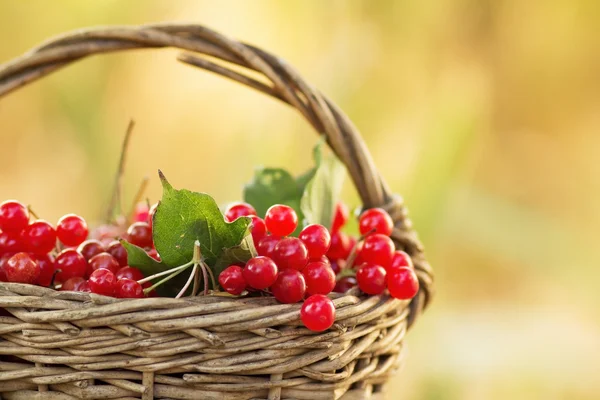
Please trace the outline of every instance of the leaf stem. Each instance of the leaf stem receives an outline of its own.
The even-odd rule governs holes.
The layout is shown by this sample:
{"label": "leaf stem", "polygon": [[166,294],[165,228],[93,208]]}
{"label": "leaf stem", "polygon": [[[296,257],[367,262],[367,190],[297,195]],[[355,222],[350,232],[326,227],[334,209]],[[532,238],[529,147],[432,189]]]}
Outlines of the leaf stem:
{"label": "leaf stem", "polygon": [[194,244],[194,248],[192,262],[199,264],[203,262],[202,260],[202,256],[201,251],[200,244],[199,240],[196,240]]}
{"label": "leaf stem", "polygon": [[179,293],[177,295],[175,298],[181,298],[185,293],[191,284],[192,281],[197,274],[198,264],[195,263],[193,267],[192,271],[186,283]]}
{"label": "leaf stem", "polygon": [[176,268],[168,271],[169,272],[176,270],[176,272],[174,272],[170,275],[164,278],[150,287],[145,289],[144,290],[145,295],[158,287],[164,283],[165,283],[174,278],[192,265],[193,264],[189,263],[183,266],[179,267]]}

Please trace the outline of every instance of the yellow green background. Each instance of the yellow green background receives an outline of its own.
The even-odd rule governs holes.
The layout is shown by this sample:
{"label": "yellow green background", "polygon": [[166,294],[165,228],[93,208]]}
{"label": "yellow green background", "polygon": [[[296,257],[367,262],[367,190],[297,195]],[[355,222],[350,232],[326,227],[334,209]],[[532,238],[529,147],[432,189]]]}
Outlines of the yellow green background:
{"label": "yellow green background", "polygon": [[[390,399],[462,400],[499,399],[598,399],[600,395],[600,248],[598,244],[600,220],[600,3],[594,0],[284,1],[198,1],[122,0],[90,1],[0,0],[0,62],[7,61],[53,35],[86,26],[174,21],[200,23],[278,54],[299,69],[307,79],[343,108],[360,129],[382,173],[394,190],[404,195],[435,270],[438,294],[430,309],[407,336],[409,351],[403,370],[390,384]],[[38,214],[52,221],[71,211],[97,220],[108,198],[123,133],[130,118],[137,122],[129,155],[125,195],[132,196],[144,175],[152,178],[147,196],[156,201],[161,193],[155,170],[161,168],[175,186],[210,192],[221,204],[238,198],[255,165],[286,166],[297,173],[310,166],[310,149],[317,138],[296,112],[253,91],[174,61],[176,50],[153,50],[114,54],[87,59],[0,100],[0,199],[15,198],[32,205]],[[356,193],[347,184],[346,201],[358,206]]]}

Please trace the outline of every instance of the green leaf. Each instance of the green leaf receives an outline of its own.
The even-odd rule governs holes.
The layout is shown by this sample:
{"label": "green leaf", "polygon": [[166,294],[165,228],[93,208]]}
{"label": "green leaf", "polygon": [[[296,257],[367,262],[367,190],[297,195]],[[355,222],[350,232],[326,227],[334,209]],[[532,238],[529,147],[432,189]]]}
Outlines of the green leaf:
{"label": "green leaf", "polygon": [[233,264],[241,263],[245,263],[251,258],[257,255],[252,236],[248,234],[241,243],[240,245],[225,249],[221,255],[217,260],[213,268],[217,276],[224,269]]}
{"label": "green leaf", "polygon": [[[251,219],[244,217],[230,223],[226,222],[214,199],[207,194],[193,192],[186,190],[175,190],[166,179],[160,170],[159,174],[163,188],[163,197],[157,208],[153,221],[153,237],[156,248],[161,257],[163,264],[173,267],[185,264],[192,260],[195,240],[199,241],[203,259],[210,267],[214,267],[221,258],[233,248],[240,246],[250,233],[250,226]],[[239,257],[251,257],[253,247]]]}
{"label": "green leaf", "polygon": [[332,154],[328,156],[323,156],[322,149],[323,142],[321,142],[315,147],[314,154],[317,168],[313,177],[306,186],[301,201],[301,209],[307,222],[311,224],[320,224],[330,229],[332,224],[336,205],[339,199],[346,172],[345,166]]}
{"label": "green leaf", "polygon": [[293,176],[285,170],[280,168],[257,168],[253,180],[244,187],[244,201],[252,205],[256,210],[258,215],[263,217],[269,207],[275,204],[285,204],[293,206],[289,203],[297,200],[298,205],[302,194],[302,191]]}

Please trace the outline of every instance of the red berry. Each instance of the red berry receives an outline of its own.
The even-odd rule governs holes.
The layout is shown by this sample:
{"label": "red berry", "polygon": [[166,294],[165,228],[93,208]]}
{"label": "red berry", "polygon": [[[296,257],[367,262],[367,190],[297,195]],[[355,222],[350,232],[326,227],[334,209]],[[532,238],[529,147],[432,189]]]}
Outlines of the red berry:
{"label": "red berry", "polygon": [[90,276],[88,281],[91,292],[94,293],[107,296],[113,296],[115,292],[117,280],[115,276],[110,270],[106,269],[96,269]]}
{"label": "red berry", "polygon": [[382,234],[376,234],[367,235],[364,241],[360,254],[362,261],[373,263],[383,266],[385,268],[389,267],[392,261],[393,255],[395,250],[395,246],[393,242],[389,237]]}
{"label": "red berry", "polygon": [[106,251],[114,257],[118,262],[121,267],[124,267],[128,265],[128,257],[127,252],[124,246],[118,241],[113,241],[107,247]]}
{"label": "red berry", "polygon": [[55,258],[55,270],[58,271],[56,277],[57,281],[64,282],[70,278],[75,277],[84,277],[86,274],[87,262],[83,256],[74,249],[65,249]]}
{"label": "red berry", "polygon": [[54,261],[53,257],[47,254],[42,255],[31,255],[37,263],[40,269],[40,274],[35,284],[45,287],[49,287],[52,282],[53,276],[54,278],[55,268]]}
{"label": "red berry", "polygon": [[392,297],[403,300],[408,300],[413,298],[419,291],[419,282],[416,274],[414,270],[408,267],[399,267],[391,270],[387,275],[387,286]]}
{"label": "red berry", "polygon": [[8,280],[6,273],[4,269],[4,266],[8,260],[9,259],[13,256],[12,255],[7,257],[5,254],[4,256],[0,257],[0,282],[7,282]]}
{"label": "red berry", "polygon": [[76,289],[76,291],[80,292],[84,292],[91,293],[91,291],[88,280],[86,280],[80,284]]}
{"label": "red berry", "polygon": [[22,204],[13,200],[8,200],[0,204],[0,230],[7,232],[19,232],[26,228],[29,222],[29,213],[27,208]]}
{"label": "red berry", "polygon": [[52,225],[47,222],[42,220],[38,220],[27,226],[23,232],[23,239],[26,243],[29,250],[36,254],[46,254],[54,249],[56,242],[56,233]]}
{"label": "red berry", "polygon": [[67,246],[78,246],[88,237],[88,228],[87,224],[83,218],[74,214],[69,214],[62,217],[58,222],[56,230],[57,236],[60,241]]}
{"label": "red berry", "polygon": [[157,250],[153,248],[153,249],[148,250],[147,253],[149,256],[159,262],[161,262],[161,260],[160,256],[157,251]]}
{"label": "red berry", "polygon": [[274,261],[268,257],[258,256],[250,259],[246,264],[243,270],[243,277],[250,287],[261,290],[269,287],[276,281],[278,269]]}
{"label": "red berry", "polygon": [[339,293],[345,293],[349,290],[357,285],[357,281],[355,277],[351,276],[347,276],[340,278],[337,282],[335,287],[333,291]]}
{"label": "red berry", "polygon": [[364,244],[364,241],[360,241],[356,246],[356,256],[354,260],[353,265],[347,267],[357,268],[361,266],[366,260],[364,260],[362,256],[362,252]]}
{"label": "red berry", "polygon": [[344,265],[345,267],[345,260],[335,260],[337,261],[332,261],[330,262],[330,266],[335,275],[338,275],[341,271],[343,267]]}
{"label": "red berry", "polygon": [[145,202],[139,202],[135,207],[133,218],[134,222],[148,222],[149,216],[149,207],[147,203]]}
{"label": "red berry", "polygon": [[267,234],[266,224],[265,224],[264,220],[257,216],[254,215],[250,216],[251,220],[251,232],[255,246],[257,246],[261,239],[263,239]]}
{"label": "red berry", "polygon": [[325,295],[330,293],[334,288],[336,284],[335,274],[330,266],[324,263],[318,262],[311,262],[303,269],[302,273],[305,279],[306,287],[306,291],[309,295],[320,294]]}
{"label": "red berry", "polygon": [[110,270],[114,275],[119,271],[120,267],[119,263],[113,256],[108,253],[104,252],[96,255],[89,260],[88,265],[87,272],[90,276],[95,270],[100,269],[106,269]]}
{"label": "red berry", "polygon": [[248,203],[241,202],[239,203],[235,203],[229,206],[226,210],[224,215],[226,222],[232,222],[240,217],[245,216],[257,215],[256,210]]}
{"label": "red berry", "polygon": [[36,282],[40,274],[40,270],[39,266],[29,254],[21,252],[14,255],[9,259],[4,266],[4,270],[8,282],[32,284]]}
{"label": "red berry", "polygon": [[144,279],[144,275],[139,269],[134,267],[127,266],[121,268],[117,271],[115,275],[117,279],[129,279],[137,281],[143,279]]}
{"label": "red berry", "polygon": [[222,271],[219,275],[218,281],[222,288],[227,292],[233,295],[239,295],[245,290],[246,286],[246,281],[244,277],[242,268],[236,265],[231,265]]}
{"label": "red berry", "polygon": [[152,228],[153,224],[153,220],[156,213],[157,207],[158,207],[158,203],[156,203],[151,206],[151,207],[148,214],[148,218],[146,222],[148,223],[151,228]]}
{"label": "red berry", "polygon": [[287,236],[294,232],[298,224],[298,218],[296,213],[291,207],[284,205],[278,204],[270,207],[266,212],[265,221],[268,231],[277,236]]}
{"label": "red berry", "polygon": [[399,250],[394,252],[392,260],[390,265],[387,269],[388,273],[392,270],[399,268],[406,267],[413,268],[412,258],[406,252]]}
{"label": "red berry", "polygon": [[349,211],[347,206],[343,202],[338,202],[336,206],[335,211],[334,218],[332,223],[331,232],[334,233],[338,232],[346,223],[349,217]]}
{"label": "red berry", "polygon": [[365,235],[373,233],[377,233],[389,236],[392,234],[393,228],[393,221],[389,214],[384,210],[380,208],[373,208],[367,210],[362,213],[359,219],[359,229],[361,234]]}
{"label": "red berry", "polygon": [[349,236],[339,230],[338,232],[331,234],[331,245],[326,255],[331,259],[346,259],[349,255],[352,249],[352,245]]}
{"label": "red berry", "polygon": [[130,243],[143,248],[149,248],[153,247],[152,229],[148,223],[144,222],[135,222],[128,228],[127,233],[127,239]]}
{"label": "red berry", "polygon": [[87,240],[80,244],[77,250],[84,258],[88,261],[96,255],[101,253],[106,252],[106,248],[100,241],[92,239],[93,240]]}
{"label": "red berry", "polygon": [[358,270],[356,274],[357,283],[361,291],[368,294],[375,295],[381,294],[386,289],[386,271],[381,265],[366,262]]}
{"label": "red berry", "polygon": [[333,324],[335,320],[335,306],[331,299],[321,294],[315,294],[306,299],[301,309],[301,320],[306,327],[312,331],[320,332],[329,329]]}
{"label": "red berry", "polygon": [[117,280],[115,287],[115,294],[117,298],[144,298],[144,292],[142,287],[137,281],[125,278]]}
{"label": "red berry", "polygon": [[11,253],[15,253],[20,252],[26,250],[26,246],[23,242],[22,235],[18,232],[0,232],[0,254]]}
{"label": "red berry", "polygon": [[270,258],[274,258],[276,244],[277,245],[281,239],[281,237],[275,236],[269,235],[271,236],[266,236],[260,240],[257,246],[257,253],[261,256],[269,257]]}
{"label": "red berry", "polygon": [[299,302],[304,298],[306,287],[305,279],[299,271],[293,269],[289,269],[280,272],[278,275],[276,280],[271,287],[272,294],[279,302],[289,304]]}
{"label": "red berry", "polygon": [[305,227],[300,233],[299,237],[305,245],[308,251],[309,258],[318,258],[326,254],[330,247],[331,243],[331,237],[329,231],[324,226],[317,224],[312,224]]}
{"label": "red berry", "polygon": [[80,277],[72,277],[74,278],[70,278],[61,285],[60,291],[77,291],[80,285],[86,281],[84,278]]}
{"label": "red berry", "polygon": [[306,247],[300,239],[293,237],[287,237],[280,240],[275,247],[274,254],[274,260],[277,264],[280,270],[289,269],[293,269],[301,271],[306,265],[308,261],[308,252]]}

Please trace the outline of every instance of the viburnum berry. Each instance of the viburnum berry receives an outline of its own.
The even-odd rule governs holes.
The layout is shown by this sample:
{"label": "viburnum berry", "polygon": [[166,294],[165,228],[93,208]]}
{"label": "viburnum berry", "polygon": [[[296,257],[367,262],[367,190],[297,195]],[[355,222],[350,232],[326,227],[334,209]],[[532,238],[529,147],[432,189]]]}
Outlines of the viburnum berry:
{"label": "viburnum berry", "polygon": [[158,203],[156,203],[152,205],[149,211],[147,221],[146,221],[152,229],[153,224],[153,220],[156,213],[157,207],[158,207]]}
{"label": "viburnum berry", "polygon": [[4,260],[5,256],[0,257],[0,282],[7,282],[8,280],[8,279],[4,270],[3,266],[9,258],[13,256],[12,255],[9,257],[6,257],[6,261]]}
{"label": "viburnum berry", "polygon": [[115,285],[115,289],[114,293],[117,298],[144,298],[144,292],[142,286],[137,281],[130,279],[125,278],[123,279],[118,279]]}
{"label": "viburnum berry", "polygon": [[101,253],[106,252],[106,248],[100,241],[93,239],[87,240],[80,244],[77,250],[84,258],[88,261],[96,255]]}
{"label": "viburnum berry", "polygon": [[270,235],[266,236],[260,240],[257,246],[257,251],[258,255],[267,257],[274,258],[276,244],[277,245],[281,239],[281,237]]}
{"label": "viburnum berry", "polygon": [[115,276],[110,270],[106,269],[96,269],[90,276],[88,280],[89,286],[92,293],[108,296],[113,296],[115,292],[117,280]]}
{"label": "viburnum berry", "polygon": [[351,276],[347,276],[340,278],[337,282],[335,287],[333,291],[337,293],[345,293],[349,290],[357,285],[357,281],[355,277]]}
{"label": "viburnum berry", "polygon": [[330,293],[334,288],[336,284],[335,274],[330,266],[324,263],[318,262],[311,262],[301,271],[305,279],[306,287],[306,292],[310,295],[317,294],[321,294],[325,295]]}
{"label": "viburnum berry", "polygon": [[392,270],[399,268],[406,267],[413,268],[412,258],[405,252],[400,250],[396,250],[393,254],[392,260],[390,265],[387,269],[388,273]]}
{"label": "viburnum berry", "polygon": [[143,279],[144,275],[139,269],[134,267],[126,266],[127,267],[122,267],[117,271],[115,275],[117,279],[129,279],[137,281]]}
{"label": "viburnum berry", "polygon": [[257,246],[261,239],[267,236],[267,232],[266,225],[263,219],[254,215],[250,216],[251,220],[251,232],[255,246]]}
{"label": "viburnum berry", "polygon": [[360,253],[361,260],[383,266],[385,268],[389,267],[392,261],[393,255],[395,250],[395,246],[392,240],[387,236],[377,233],[368,235],[365,239]]}
{"label": "viburnum berry", "polygon": [[341,272],[343,264],[344,266],[345,264],[345,260],[333,260],[335,261],[330,261],[329,265],[336,276]]}
{"label": "viburnum berry", "polygon": [[78,285],[78,286],[75,290],[75,291],[80,292],[84,292],[91,293],[91,291],[88,280],[85,280],[85,281]]}
{"label": "viburnum berry", "polygon": [[45,287],[49,287],[52,282],[55,272],[54,258],[49,254],[39,255],[32,254],[33,259],[36,261],[40,269],[40,274],[35,284]]}
{"label": "viburnum berry", "polygon": [[127,240],[132,244],[138,246],[142,248],[149,248],[153,247],[152,229],[148,223],[144,222],[135,222],[128,228],[127,233]]}
{"label": "viburnum berry", "polygon": [[339,230],[331,235],[331,244],[329,249],[327,255],[331,260],[344,259],[348,257],[352,249],[352,245],[349,236]]}
{"label": "viburnum berry", "polygon": [[250,287],[261,290],[270,287],[275,281],[277,277],[278,269],[274,261],[268,257],[258,256],[250,259],[246,264],[243,270],[243,277]]}
{"label": "viburnum berry", "polygon": [[161,258],[156,249],[153,248],[149,250],[148,249],[147,253],[149,256],[159,262],[161,262]]}
{"label": "viburnum berry", "polygon": [[282,303],[289,304],[299,302],[305,297],[306,287],[305,279],[299,271],[292,269],[288,269],[280,272],[277,276],[276,282],[272,284],[271,291],[276,300]]}
{"label": "viburnum berry", "polygon": [[88,263],[80,253],[73,249],[66,249],[59,253],[55,260],[55,270],[57,271],[56,278],[58,282],[64,282],[70,278],[75,277],[85,277]]}
{"label": "viburnum berry", "polygon": [[149,209],[150,211],[148,204],[145,202],[139,202],[141,203],[136,204],[133,216],[133,220],[136,222],[148,222],[149,216]]}
{"label": "viburnum berry", "polygon": [[304,301],[300,313],[303,324],[312,331],[319,332],[329,329],[333,324],[335,320],[335,307],[333,301],[327,297],[321,294],[314,294]]}
{"label": "viburnum berry", "polygon": [[335,212],[332,224],[331,230],[332,234],[337,232],[347,223],[349,216],[349,210],[347,206],[342,202],[338,202],[336,205]]}
{"label": "viburnum berry", "polygon": [[56,231],[58,239],[66,246],[78,246],[84,241],[85,241],[88,235],[88,227],[86,221],[81,217],[74,214],[68,214],[62,217],[61,217],[57,224]]}
{"label": "viburnum berry", "polygon": [[419,291],[419,282],[416,274],[414,270],[408,267],[399,267],[391,270],[387,275],[386,280],[388,289],[392,297],[403,300],[408,300],[413,298]]}
{"label": "viburnum berry", "polygon": [[103,252],[92,257],[88,262],[87,274],[90,275],[97,269],[109,269],[114,275],[118,272],[120,268],[118,261],[111,255],[109,253]]}
{"label": "viburnum berry", "polygon": [[56,231],[50,223],[42,220],[39,220],[32,223],[25,228],[23,232],[23,240],[26,244],[29,251],[36,254],[46,254],[54,249],[56,242]]}
{"label": "viburnum berry", "polygon": [[26,228],[29,222],[29,211],[24,205],[17,201],[13,200],[7,200],[0,204],[0,230],[7,232],[19,232]]}
{"label": "viburnum berry", "polygon": [[358,270],[356,274],[356,279],[360,290],[367,294],[376,295],[380,294],[386,289],[386,271],[382,266],[372,263],[365,262]]}
{"label": "viburnum berry", "polygon": [[312,259],[318,258],[325,255],[329,249],[331,244],[331,237],[329,231],[324,226],[317,224],[312,224],[305,227],[300,233],[299,238],[305,245],[308,251],[308,256]]}
{"label": "viburnum berry", "polygon": [[73,277],[71,278],[70,278],[61,285],[60,290],[63,291],[77,291],[78,287],[84,282],[86,282],[85,278],[79,277]]}
{"label": "viburnum berry", "polygon": [[359,230],[362,235],[367,235],[373,233],[377,233],[389,236],[392,234],[393,228],[393,221],[389,214],[384,210],[380,208],[371,208],[362,213],[359,219]]}
{"label": "viburnum berry", "polygon": [[37,263],[28,253],[20,252],[9,258],[3,268],[8,282],[32,284],[36,282],[40,274],[40,269]]}
{"label": "viburnum berry", "polygon": [[300,239],[293,237],[287,237],[280,240],[275,247],[274,254],[274,258],[273,258],[280,270],[289,269],[289,268],[301,271],[306,265],[308,261],[308,252],[305,245]]}
{"label": "viburnum berry", "polygon": [[121,267],[124,267],[128,265],[128,255],[126,250],[124,246],[118,241],[112,241],[105,250],[114,257],[118,262]]}
{"label": "viburnum berry", "polygon": [[13,253],[21,252],[27,249],[22,239],[22,235],[18,232],[0,232],[0,254]]}
{"label": "viburnum berry", "polygon": [[244,277],[242,268],[236,265],[231,265],[223,270],[219,275],[218,281],[222,288],[228,293],[234,295],[240,295],[246,288],[246,281]]}
{"label": "viburnum berry", "polygon": [[240,217],[245,216],[257,215],[256,210],[250,204],[242,202],[238,202],[240,203],[235,203],[230,205],[226,210],[224,216],[226,221],[230,222],[234,221]]}
{"label": "viburnum berry", "polygon": [[267,229],[271,234],[278,236],[287,236],[294,232],[298,224],[298,218],[294,209],[286,205],[278,204],[270,207],[266,212],[265,221]]}

